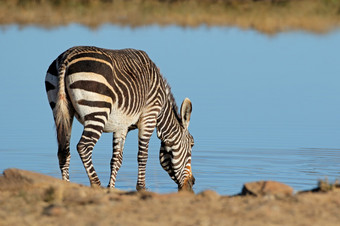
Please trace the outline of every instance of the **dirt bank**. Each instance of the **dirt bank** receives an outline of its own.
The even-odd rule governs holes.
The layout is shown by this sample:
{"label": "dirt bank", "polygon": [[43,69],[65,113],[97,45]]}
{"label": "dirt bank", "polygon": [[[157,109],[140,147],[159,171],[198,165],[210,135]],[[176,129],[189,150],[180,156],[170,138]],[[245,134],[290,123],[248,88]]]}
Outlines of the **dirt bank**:
{"label": "dirt bank", "polygon": [[292,195],[286,195],[236,196],[232,197],[226,196],[221,196],[213,191],[205,191],[199,194],[181,193],[168,194],[162,195],[150,192],[128,192],[103,188],[92,188],[72,183],[67,183],[55,178],[27,171],[15,169],[8,169],[0,177],[0,225],[329,225],[339,225],[340,219],[340,193],[338,189],[326,192],[309,192]]}

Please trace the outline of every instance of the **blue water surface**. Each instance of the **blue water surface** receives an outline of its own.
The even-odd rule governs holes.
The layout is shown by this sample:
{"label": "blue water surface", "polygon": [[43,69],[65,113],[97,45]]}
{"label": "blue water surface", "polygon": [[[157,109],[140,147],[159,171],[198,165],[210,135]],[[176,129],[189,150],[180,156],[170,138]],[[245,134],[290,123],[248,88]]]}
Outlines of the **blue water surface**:
{"label": "blue water surface", "polygon": [[[171,85],[173,93],[179,106],[185,97],[189,97],[194,105],[189,129],[195,140],[192,159],[193,172],[196,178],[195,191],[199,192],[206,189],[213,189],[222,194],[234,194],[240,191],[243,183],[258,180],[275,180],[288,184],[296,190],[309,189],[316,186],[317,180],[327,178],[332,181],[340,177],[340,46],[340,30],[321,35],[300,32],[290,32],[269,36],[250,30],[241,30],[236,28],[210,27],[184,28],[173,26],[166,27],[152,26],[134,28],[105,25],[94,30],[75,24],[47,29],[32,26],[24,27],[12,26],[0,27],[0,66],[1,70],[0,107],[0,171],[13,167],[35,171],[60,178],[57,156],[57,148],[52,113],[49,107],[44,86],[45,73],[49,65],[61,52],[74,45],[93,45],[110,49],[133,48],[145,50],[160,69]],[[177,191],[177,186],[160,166],[158,158],[160,142],[154,133],[150,143],[146,182],[149,190],[164,193]],[[126,142],[123,163],[117,179],[116,188],[128,190],[135,189],[137,174],[137,131],[129,132]],[[112,153],[112,134],[104,134],[94,149],[94,165],[104,186],[109,182],[109,164]],[[71,141],[72,154],[70,172],[71,181],[88,185],[88,179],[75,147],[82,133],[82,126],[75,121]]]}

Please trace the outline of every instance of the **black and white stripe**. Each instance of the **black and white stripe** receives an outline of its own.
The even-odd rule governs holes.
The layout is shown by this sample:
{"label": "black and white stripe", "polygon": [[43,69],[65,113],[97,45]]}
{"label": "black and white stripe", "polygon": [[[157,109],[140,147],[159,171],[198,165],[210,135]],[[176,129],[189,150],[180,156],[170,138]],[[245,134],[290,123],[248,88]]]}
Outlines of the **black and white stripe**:
{"label": "black and white stripe", "polygon": [[72,123],[74,116],[84,125],[83,133],[77,147],[78,152],[88,175],[91,185],[100,185],[100,181],[97,175],[92,162],[92,150],[103,132],[113,132],[113,153],[110,165],[111,173],[108,187],[114,187],[117,173],[122,163],[122,155],[126,136],[129,130],[138,128],[138,147],[138,171],[137,190],[145,189],[145,170],[147,161],[149,140],[155,128],[157,128],[157,135],[161,139],[160,158],[161,165],[178,185],[179,189],[187,189],[191,190],[194,180],[191,169],[191,149],[193,145],[193,139],[188,130],[192,107],[189,98],[183,101],[179,115],[178,110],[169,86],[160,73],[158,69],[145,52],[133,49],[111,50],[85,46],[70,48],[53,61],[47,72],[45,82],[48,99],[53,112],[57,131],[59,163],[63,180],[69,180],[69,173],[70,151],[69,146]]}

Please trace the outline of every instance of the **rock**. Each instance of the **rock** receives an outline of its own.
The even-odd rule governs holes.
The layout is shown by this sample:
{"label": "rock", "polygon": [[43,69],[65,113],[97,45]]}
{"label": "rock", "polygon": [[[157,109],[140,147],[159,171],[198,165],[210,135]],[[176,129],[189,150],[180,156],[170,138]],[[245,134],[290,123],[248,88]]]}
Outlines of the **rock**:
{"label": "rock", "polygon": [[66,211],[64,211],[63,207],[56,205],[50,205],[46,207],[45,207],[43,211],[43,214],[49,216],[59,216],[64,215],[62,214]]}
{"label": "rock", "polygon": [[273,181],[258,181],[256,182],[252,182],[244,184],[241,194],[242,195],[246,195],[263,196],[267,195],[282,196],[289,196],[293,195],[293,188],[289,186],[279,182]]}
{"label": "rock", "polygon": [[[3,175],[0,175],[0,190],[5,190],[10,188],[17,189],[22,189],[28,186],[39,186],[43,187],[60,186],[66,184],[66,182],[56,178],[49,176],[29,171],[19,169],[11,168],[10,169],[6,169],[3,173]],[[74,186],[76,185],[72,185],[70,186]]]}

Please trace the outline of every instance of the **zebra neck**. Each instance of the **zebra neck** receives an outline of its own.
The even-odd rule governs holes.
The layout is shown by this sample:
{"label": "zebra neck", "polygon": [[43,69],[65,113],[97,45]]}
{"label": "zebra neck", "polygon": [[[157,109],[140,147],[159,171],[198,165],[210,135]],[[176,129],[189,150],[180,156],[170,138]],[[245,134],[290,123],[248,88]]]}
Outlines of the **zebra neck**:
{"label": "zebra neck", "polygon": [[157,122],[157,135],[158,137],[162,142],[170,144],[171,146],[178,143],[180,139],[181,129],[180,120],[179,122],[179,117],[175,109],[169,101],[165,104],[165,105],[163,110],[159,116]]}

